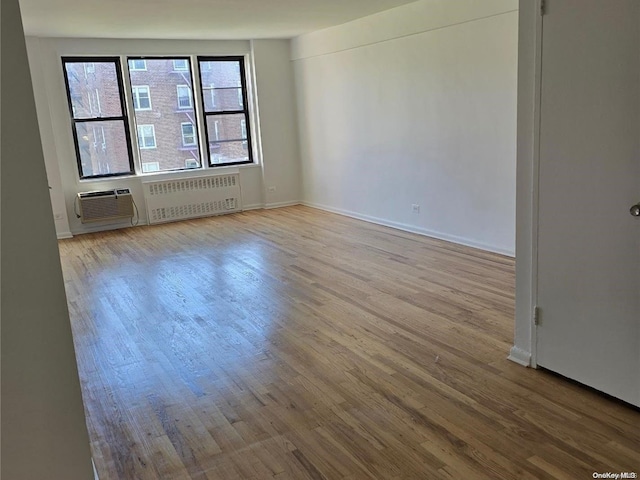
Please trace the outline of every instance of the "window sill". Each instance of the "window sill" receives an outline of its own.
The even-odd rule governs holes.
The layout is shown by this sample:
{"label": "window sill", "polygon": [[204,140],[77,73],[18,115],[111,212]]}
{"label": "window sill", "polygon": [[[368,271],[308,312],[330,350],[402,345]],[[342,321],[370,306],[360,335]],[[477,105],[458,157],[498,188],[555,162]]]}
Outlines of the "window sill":
{"label": "window sill", "polygon": [[254,163],[248,164],[193,169],[188,169],[177,171],[153,172],[102,178],[88,179],[80,179],[79,184],[115,183],[121,181],[127,181],[138,180],[143,183],[154,181],[168,180],[198,177],[204,177],[216,175],[239,173],[239,171],[245,169],[260,168],[260,164]]}

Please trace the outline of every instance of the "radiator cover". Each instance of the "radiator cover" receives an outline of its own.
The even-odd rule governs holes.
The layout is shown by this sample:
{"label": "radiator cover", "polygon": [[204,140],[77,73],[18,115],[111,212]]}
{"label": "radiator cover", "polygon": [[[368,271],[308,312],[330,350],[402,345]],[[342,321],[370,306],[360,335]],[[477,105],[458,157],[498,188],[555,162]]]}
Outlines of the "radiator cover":
{"label": "radiator cover", "polygon": [[237,212],[242,210],[239,174],[225,174],[203,177],[195,177],[172,180],[144,182],[143,187],[149,224],[154,224],[215,215]]}

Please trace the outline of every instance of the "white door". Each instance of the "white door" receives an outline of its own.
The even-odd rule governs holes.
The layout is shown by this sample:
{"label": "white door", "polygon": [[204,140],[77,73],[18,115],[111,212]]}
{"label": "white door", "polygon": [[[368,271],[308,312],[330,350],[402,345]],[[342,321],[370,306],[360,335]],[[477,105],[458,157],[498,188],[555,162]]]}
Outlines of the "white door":
{"label": "white door", "polygon": [[630,208],[640,201],[640,2],[636,0],[547,0],[543,18],[538,241],[538,303],[540,314],[537,332],[537,361],[539,365],[640,407],[640,217],[631,216]]}

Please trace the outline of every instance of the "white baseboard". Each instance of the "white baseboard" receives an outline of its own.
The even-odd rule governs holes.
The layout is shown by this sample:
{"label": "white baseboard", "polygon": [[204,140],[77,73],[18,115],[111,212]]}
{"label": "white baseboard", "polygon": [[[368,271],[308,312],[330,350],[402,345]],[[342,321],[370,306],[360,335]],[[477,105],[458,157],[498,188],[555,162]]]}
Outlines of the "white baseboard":
{"label": "white baseboard", "polygon": [[255,204],[247,205],[242,207],[242,211],[246,211],[262,209],[264,208],[264,205],[260,203],[261,204]]}
{"label": "white baseboard", "polygon": [[[107,231],[116,230],[124,228],[128,228],[133,227],[129,222],[125,223],[121,223],[102,225],[94,225],[87,227],[83,227],[80,229],[76,229],[71,232],[73,235],[77,235]],[[144,221],[139,221],[139,223],[133,226],[142,226],[148,225],[148,222]]]}
{"label": "white baseboard", "polygon": [[515,257],[515,252],[510,250],[505,249],[466,238],[448,234],[415,226],[379,218],[350,211],[327,206],[310,202],[302,201],[301,204],[311,207],[373,223],[405,231],[459,244],[491,252],[511,257]]}
{"label": "white baseboard", "polygon": [[516,346],[513,346],[510,351],[508,358],[508,360],[512,361],[516,363],[525,367],[531,367],[531,354],[528,352]]}
{"label": "white baseboard", "polygon": [[243,206],[242,210],[245,211],[264,209],[272,209],[285,207],[290,206],[299,205],[302,203],[299,201],[288,201],[284,202],[280,202],[265,204],[254,204]]}
{"label": "white baseboard", "polygon": [[57,239],[59,240],[72,238],[73,236],[73,234],[69,231],[65,231],[63,232],[58,232],[57,235]]}
{"label": "white baseboard", "polygon": [[264,205],[264,209],[271,209],[285,207],[290,206],[299,205],[302,203],[299,201],[286,201],[288,202],[283,202],[269,203]]}

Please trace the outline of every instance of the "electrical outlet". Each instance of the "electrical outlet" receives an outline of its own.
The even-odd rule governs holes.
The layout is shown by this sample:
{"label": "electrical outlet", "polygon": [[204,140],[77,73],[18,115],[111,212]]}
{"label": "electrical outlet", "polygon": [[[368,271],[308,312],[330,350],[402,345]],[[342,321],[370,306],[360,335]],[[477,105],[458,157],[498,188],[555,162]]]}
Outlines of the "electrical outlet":
{"label": "electrical outlet", "polygon": [[416,213],[420,213],[420,205],[418,204],[412,204],[412,212],[418,214]]}
{"label": "electrical outlet", "polygon": [[271,193],[276,192],[276,186],[269,186],[267,191]]}

